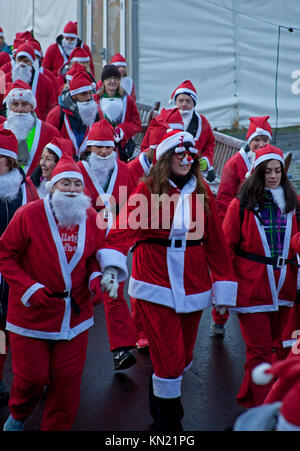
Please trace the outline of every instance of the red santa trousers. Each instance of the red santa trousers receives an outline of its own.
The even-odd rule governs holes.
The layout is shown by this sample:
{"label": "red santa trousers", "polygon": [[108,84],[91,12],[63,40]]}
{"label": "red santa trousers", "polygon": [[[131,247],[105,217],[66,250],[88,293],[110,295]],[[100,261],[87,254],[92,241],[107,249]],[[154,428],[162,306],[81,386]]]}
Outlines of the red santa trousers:
{"label": "red santa trousers", "polygon": [[32,338],[10,333],[10,339],[12,358],[13,379],[9,403],[9,407],[12,417],[19,421],[25,421],[32,412],[41,398],[45,385],[49,383],[48,391],[44,407],[41,425],[41,431],[69,431],[75,419],[79,405],[81,379],[86,357],[88,338],[88,331],[84,331],[70,341],[62,340],[57,341]]}
{"label": "red santa trousers", "polygon": [[107,292],[103,292],[103,299],[106,321],[108,335],[110,346],[110,350],[112,351],[122,347],[130,348],[135,347],[136,343],[135,336],[134,327],[130,311],[124,297],[124,281],[119,284],[118,294],[116,299],[112,299]]}
{"label": "red santa trousers", "polygon": [[258,365],[265,362],[272,364],[275,361],[283,358],[281,338],[282,331],[289,315],[289,307],[280,307],[279,311],[242,314],[238,314],[240,325],[242,335],[246,345],[246,358],[244,378],[237,396],[238,403],[244,407],[249,408],[262,405],[273,383],[263,386],[258,386],[252,381],[251,374],[253,369]]}
{"label": "red santa trousers", "polygon": [[198,311],[190,313],[179,314],[169,307],[141,300],[137,300],[136,305],[143,322],[143,327],[149,342],[149,347],[150,355],[155,375],[156,376],[163,379],[175,379],[181,376],[185,368],[191,364],[193,357],[193,351],[196,339],[202,311]]}
{"label": "red santa trousers", "polygon": [[130,297],[131,309],[131,313],[135,331],[136,341],[147,338],[143,327],[143,322],[138,309],[136,307],[137,299],[135,298]]}

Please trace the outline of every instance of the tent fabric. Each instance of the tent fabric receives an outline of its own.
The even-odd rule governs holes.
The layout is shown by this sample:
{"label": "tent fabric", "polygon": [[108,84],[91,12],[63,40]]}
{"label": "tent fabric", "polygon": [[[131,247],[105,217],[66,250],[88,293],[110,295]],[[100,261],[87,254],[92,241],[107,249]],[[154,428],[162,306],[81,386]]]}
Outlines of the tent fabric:
{"label": "tent fabric", "polygon": [[[190,79],[197,89],[198,95],[197,109],[207,117],[213,127],[221,129],[236,125],[248,127],[250,116],[269,115],[272,128],[300,124],[299,102],[300,90],[300,33],[297,21],[299,6],[298,0],[274,0],[270,2],[261,2],[257,0],[178,0],[139,0],[139,99],[147,103],[160,100],[163,107],[167,107],[171,93],[184,79]],[[280,25],[280,33],[278,69],[276,85],[278,33]],[[288,31],[288,28],[298,26],[298,30]]]}

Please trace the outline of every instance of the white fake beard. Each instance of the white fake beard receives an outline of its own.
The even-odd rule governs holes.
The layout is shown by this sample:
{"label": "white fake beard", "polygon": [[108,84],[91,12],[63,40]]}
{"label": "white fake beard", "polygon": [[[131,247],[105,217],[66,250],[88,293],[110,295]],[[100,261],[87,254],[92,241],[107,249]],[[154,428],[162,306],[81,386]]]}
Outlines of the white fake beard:
{"label": "white fake beard", "polygon": [[271,192],[273,199],[274,202],[281,211],[282,214],[286,213],[285,212],[286,205],[285,198],[285,194],[282,186],[280,184],[276,189],[266,188]]}
{"label": "white fake beard", "polygon": [[23,178],[21,174],[18,169],[14,168],[16,169],[12,169],[7,173],[5,174],[0,176],[0,199],[4,201],[11,201],[15,200],[18,194]]}
{"label": "white fake beard", "polygon": [[91,126],[94,122],[97,114],[97,103],[93,100],[92,100],[88,102],[77,102],[78,110],[83,123],[87,126]]}
{"label": "white fake beard", "polygon": [[94,152],[91,153],[89,160],[89,164],[93,173],[99,184],[103,187],[106,185],[109,176],[115,166],[116,158],[114,150],[109,156],[104,158],[99,156]]}
{"label": "white fake beard", "polygon": [[182,118],[184,125],[184,130],[186,131],[192,118],[195,108],[190,109],[192,110],[179,110],[182,117]]}
{"label": "white fake beard", "polygon": [[122,118],[123,112],[123,102],[121,98],[107,98],[103,97],[101,100],[101,108],[105,116],[106,115],[107,116],[109,120],[116,124],[120,123]]}
{"label": "white fake beard", "polygon": [[[62,192],[56,189],[52,197],[53,206],[56,218],[60,227],[66,227],[70,228],[78,224],[80,224],[86,220],[86,210],[90,207],[91,203],[90,198],[83,193],[76,193]],[[68,197],[72,194],[73,197]]]}
{"label": "white fake beard", "polygon": [[13,66],[12,71],[12,81],[14,82],[19,79],[20,79],[28,84],[30,84],[32,76],[32,67],[24,63],[17,63]]}
{"label": "white fake beard", "polygon": [[67,56],[71,56],[70,55],[75,48],[77,43],[77,39],[76,39],[70,44],[64,37],[62,40],[62,45],[63,49],[67,55]]}
{"label": "white fake beard", "polygon": [[12,131],[16,136],[18,141],[26,139],[29,132],[33,127],[35,123],[35,119],[31,112],[27,113],[16,113],[9,109],[8,108],[7,115],[6,128]]}

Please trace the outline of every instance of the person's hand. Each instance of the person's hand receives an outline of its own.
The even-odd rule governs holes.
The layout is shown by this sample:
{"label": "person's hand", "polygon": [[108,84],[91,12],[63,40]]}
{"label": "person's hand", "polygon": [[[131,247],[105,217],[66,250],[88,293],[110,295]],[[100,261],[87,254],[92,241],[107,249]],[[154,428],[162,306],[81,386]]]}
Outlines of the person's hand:
{"label": "person's hand", "polygon": [[227,313],[228,307],[225,305],[215,305],[215,310],[221,315],[225,315],[226,311]]}
{"label": "person's hand", "polygon": [[115,130],[115,135],[116,133],[115,140],[116,142],[120,142],[124,138],[124,134],[123,130],[119,127],[118,126]]}
{"label": "person's hand", "polygon": [[45,287],[43,287],[34,292],[30,297],[28,301],[28,302],[30,306],[38,309],[49,308],[53,307],[54,303],[58,301],[58,298],[53,297],[51,290],[50,290]]}
{"label": "person's hand", "polygon": [[96,306],[100,304],[103,300],[103,295],[101,290],[100,281],[99,277],[95,277],[90,283],[90,290],[92,294],[91,299],[93,307],[94,306]]}
{"label": "person's hand", "polygon": [[204,158],[200,158],[200,170],[203,172],[207,170],[208,166],[207,160]]}
{"label": "person's hand", "polygon": [[108,293],[110,297],[115,299],[117,296],[118,289],[119,285],[118,280],[118,269],[115,267],[108,267],[104,270],[101,282],[101,287],[103,292],[107,292]]}

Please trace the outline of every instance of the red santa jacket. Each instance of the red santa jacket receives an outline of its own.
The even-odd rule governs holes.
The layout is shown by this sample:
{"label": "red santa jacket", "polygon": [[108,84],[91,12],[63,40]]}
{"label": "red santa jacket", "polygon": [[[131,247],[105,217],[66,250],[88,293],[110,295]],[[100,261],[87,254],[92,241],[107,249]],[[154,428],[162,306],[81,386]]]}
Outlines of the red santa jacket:
{"label": "red santa jacket", "polygon": [[141,178],[149,172],[150,168],[150,164],[146,157],[146,153],[145,152],[141,152],[141,154],[137,157],[127,163],[128,171],[129,183],[133,190],[134,189],[135,189],[139,183]]}
{"label": "red santa jacket", "polygon": [[[111,229],[107,237],[106,248],[99,251],[99,259],[102,269],[108,266],[115,266],[124,271],[128,249],[136,242],[139,242],[133,256],[132,276],[129,283],[129,295],[136,298],[163,305],[173,309],[178,313],[185,313],[201,310],[211,305],[213,293],[217,304],[234,306],[236,301],[237,284],[234,280],[233,269],[229,251],[226,244],[220,221],[217,214],[214,198],[207,186],[210,214],[204,214],[202,198],[197,196],[195,190],[197,180],[193,177],[180,191],[172,184],[159,209],[156,204],[157,196],[152,196],[146,184],[141,182],[129,199],[127,209],[123,208],[116,226]],[[170,240],[170,247],[154,243],[148,243],[147,240],[152,238]],[[190,246],[191,241],[200,240],[203,236],[204,241],[196,246]],[[173,197],[170,203],[168,195]]]}
{"label": "red santa jacket", "polygon": [[[273,266],[251,261],[235,254],[235,248],[239,246],[242,250],[263,256],[271,256],[266,234],[263,227],[253,213],[245,209],[243,222],[241,227],[240,200],[236,198],[231,201],[223,223],[223,228],[226,240],[230,248],[238,285],[237,307],[230,310],[235,312],[246,313],[251,313],[267,311],[277,311],[279,306],[286,306],[291,307],[295,298],[297,281],[297,267],[289,264],[285,265],[278,271],[274,271]],[[287,219],[283,251],[282,255],[284,259],[291,259],[295,256],[295,252],[290,245],[291,237],[297,233],[297,223],[295,211],[287,214]]]}
{"label": "red santa jacket", "polygon": [[[47,76],[39,71],[34,71],[33,79],[31,84],[31,88],[34,95],[36,99],[37,105],[35,111],[39,119],[46,120],[47,115],[51,109],[53,109],[57,104],[58,100],[56,96],[57,92],[54,88],[53,83]],[[11,72],[7,73],[5,78],[7,84],[12,82]],[[1,101],[3,101],[3,93],[2,97]]]}
{"label": "red santa jacket", "polygon": [[226,214],[228,206],[232,199],[236,197],[239,188],[242,183],[245,179],[246,173],[251,171],[252,166],[247,154],[242,147],[239,152],[232,156],[225,164],[222,171],[221,179],[216,199],[217,207],[222,223]]}
{"label": "red santa jacket", "polygon": [[[32,146],[30,152],[30,158],[27,166],[23,168],[25,173],[28,178],[39,163],[42,152],[45,146],[50,143],[55,136],[60,138],[60,134],[56,128],[51,125],[44,122],[36,118],[35,128],[36,126],[35,134]],[[0,129],[7,128],[7,122],[0,125]]]}
{"label": "red santa jacket", "polygon": [[[42,66],[53,72],[56,77],[58,76],[61,68],[68,60],[68,58],[58,41],[50,45],[46,51],[42,62]],[[84,48],[87,52],[90,58],[90,70],[94,77],[95,72],[93,60],[89,46],[88,46],[80,41],[79,47]]]}
{"label": "red santa jacket", "polygon": [[[133,99],[128,95],[122,96],[123,106],[123,113],[121,123],[115,126],[118,127],[124,132],[124,137],[121,142],[121,146],[124,147],[127,141],[141,131],[142,127],[139,114],[135,103]],[[101,109],[101,98],[96,93],[93,99],[98,103],[100,112],[100,120],[104,119],[104,115]]]}
{"label": "red santa jacket", "polygon": [[[93,325],[93,317],[92,306],[88,289],[92,266],[90,262],[95,259],[96,252],[104,246],[104,233],[97,228],[95,209],[89,208],[87,212],[87,219],[79,225],[77,249],[68,263],[58,228],[49,204],[49,196],[44,199],[38,200],[20,208],[16,213],[0,240],[0,270],[10,286],[7,322],[7,329],[18,334],[36,338],[58,340],[69,340]],[[38,309],[30,305],[30,296],[43,286],[47,287],[54,292],[67,292],[64,299],[53,298],[53,307],[49,309]],[[71,295],[81,311],[76,313],[71,306]]]}

